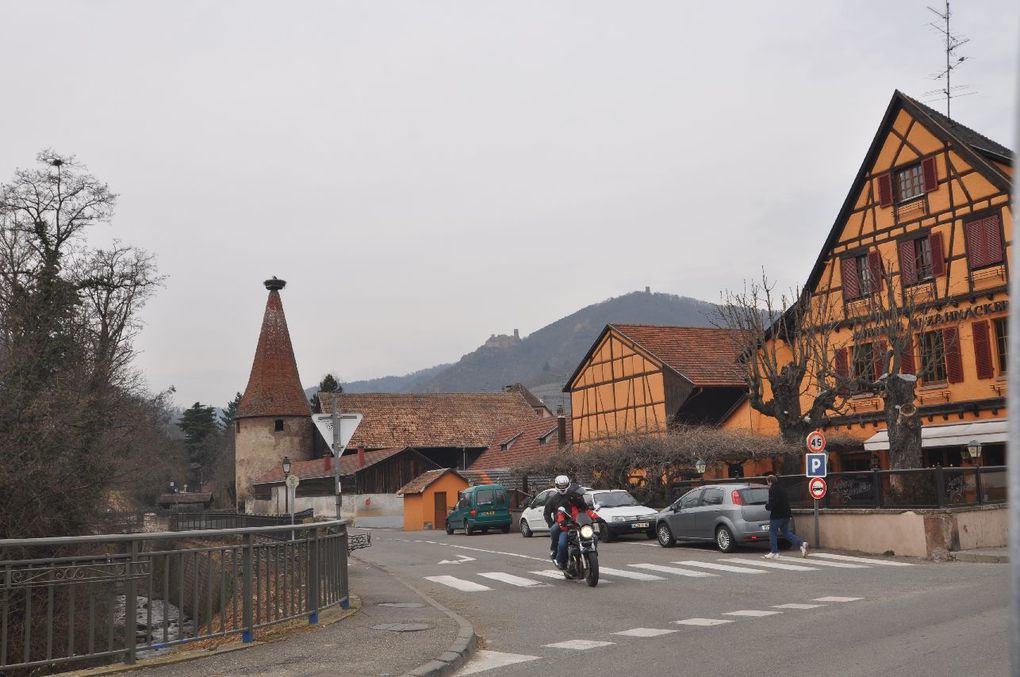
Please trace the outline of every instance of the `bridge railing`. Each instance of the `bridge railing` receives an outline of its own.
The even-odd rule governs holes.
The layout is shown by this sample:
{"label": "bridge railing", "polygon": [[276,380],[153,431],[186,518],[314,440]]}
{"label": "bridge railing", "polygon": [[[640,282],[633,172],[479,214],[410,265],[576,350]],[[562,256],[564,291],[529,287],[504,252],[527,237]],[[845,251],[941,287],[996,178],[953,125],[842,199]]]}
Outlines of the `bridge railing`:
{"label": "bridge railing", "polygon": [[310,524],[168,532],[9,540],[0,540],[0,675],[17,668],[58,668],[83,667],[119,661],[133,663],[139,655],[157,654],[173,645],[235,635],[252,642],[260,628],[302,617],[315,624],[321,609],[349,604],[347,521],[339,520]]}

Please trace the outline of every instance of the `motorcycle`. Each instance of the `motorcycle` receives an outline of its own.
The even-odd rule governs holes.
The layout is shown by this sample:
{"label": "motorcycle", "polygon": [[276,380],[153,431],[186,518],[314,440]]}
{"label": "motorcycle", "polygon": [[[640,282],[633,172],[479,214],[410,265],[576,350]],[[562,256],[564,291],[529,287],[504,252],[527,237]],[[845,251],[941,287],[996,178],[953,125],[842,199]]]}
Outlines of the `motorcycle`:
{"label": "motorcycle", "polygon": [[576,519],[572,519],[566,509],[561,507],[557,510],[565,515],[565,519],[562,524],[566,527],[568,535],[567,548],[567,565],[563,573],[568,580],[583,578],[590,587],[594,587],[598,584],[599,576],[599,568],[597,547],[598,539],[596,527],[592,519],[586,513],[580,513]]}

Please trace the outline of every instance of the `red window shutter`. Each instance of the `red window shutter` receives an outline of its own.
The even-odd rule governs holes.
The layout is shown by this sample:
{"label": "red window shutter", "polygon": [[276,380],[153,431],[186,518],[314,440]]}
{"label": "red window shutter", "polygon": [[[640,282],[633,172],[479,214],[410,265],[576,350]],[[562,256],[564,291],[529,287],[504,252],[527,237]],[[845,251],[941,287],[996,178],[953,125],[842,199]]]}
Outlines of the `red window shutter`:
{"label": "red window shutter", "polygon": [[904,286],[916,283],[917,279],[917,275],[915,265],[914,240],[906,240],[900,242],[898,246],[900,262],[901,282]]}
{"label": "red window shutter", "polygon": [[924,159],[922,165],[923,191],[927,193],[935,191],[938,186],[935,157]]}
{"label": "red window shutter", "polygon": [[873,378],[877,381],[884,372],[887,349],[887,343],[883,340],[873,346],[872,360],[873,364]]}
{"label": "red window shutter", "polygon": [[941,233],[933,232],[928,236],[932,261],[932,272],[935,277],[944,276],[946,273],[946,266],[945,257],[942,244],[942,238]]}
{"label": "red window shutter", "polygon": [[977,373],[979,379],[987,379],[994,377],[994,372],[991,348],[989,338],[989,330],[988,321],[979,321],[972,323],[972,331],[975,354],[975,358]]}
{"label": "red window shutter", "polygon": [[845,257],[841,259],[841,266],[842,288],[844,301],[854,300],[860,296],[860,288],[855,258],[853,257]]}
{"label": "red window shutter", "polygon": [[892,178],[890,173],[886,173],[877,177],[879,194],[879,202],[882,207],[891,206],[893,202],[892,187]]}
{"label": "red window shutter", "polygon": [[985,223],[985,239],[987,248],[988,264],[1002,263],[1004,259],[1004,250],[1001,229],[999,225],[999,216],[993,216],[983,220]]}
{"label": "red window shutter", "polygon": [[836,350],[835,357],[835,366],[836,372],[839,377],[846,378],[849,376],[848,360],[847,348],[841,348]]}
{"label": "red window shutter", "polygon": [[951,383],[959,383],[963,381],[963,370],[959,331],[956,327],[943,328],[943,338],[948,380]]}
{"label": "red window shutter", "polygon": [[984,225],[985,219],[979,219],[965,224],[965,229],[968,265],[972,269],[979,268],[988,264],[989,256],[989,246],[987,240],[986,229]]}
{"label": "red window shutter", "polygon": [[877,248],[868,252],[867,260],[872,280],[872,293],[881,291],[883,287],[883,269],[881,255]]}
{"label": "red window shutter", "polygon": [[916,374],[916,366],[914,356],[912,337],[908,336],[906,339],[906,343],[900,355],[900,372],[906,374]]}

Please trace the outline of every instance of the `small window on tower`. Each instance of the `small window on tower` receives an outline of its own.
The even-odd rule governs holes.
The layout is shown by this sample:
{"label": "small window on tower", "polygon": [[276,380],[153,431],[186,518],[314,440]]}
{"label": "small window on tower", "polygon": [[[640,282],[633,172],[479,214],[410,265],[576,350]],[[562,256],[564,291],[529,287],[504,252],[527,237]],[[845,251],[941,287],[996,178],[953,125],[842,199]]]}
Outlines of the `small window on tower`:
{"label": "small window on tower", "polygon": [[239,433],[240,431],[240,422],[238,419],[235,423],[235,431]]}
{"label": "small window on tower", "polygon": [[281,419],[276,419],[275,422],[275,430],[276,432],[280,432],[284,430],[284,421]]}

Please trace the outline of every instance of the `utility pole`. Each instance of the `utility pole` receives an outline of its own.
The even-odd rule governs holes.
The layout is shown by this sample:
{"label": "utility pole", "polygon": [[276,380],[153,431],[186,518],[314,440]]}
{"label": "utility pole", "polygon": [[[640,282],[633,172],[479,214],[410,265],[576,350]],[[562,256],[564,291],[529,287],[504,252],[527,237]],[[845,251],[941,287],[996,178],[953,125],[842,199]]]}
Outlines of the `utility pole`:
{"label": "utility pole", "polygon": [[338,413],[338,404],[340,397],[340,392],[338,391],[333,393],[332,422],[332,447],[335,487],[335,503],[336,519],[340,519],[342,502],[341,494],[340,463],[341,444],[340,439],[340,425]]}

